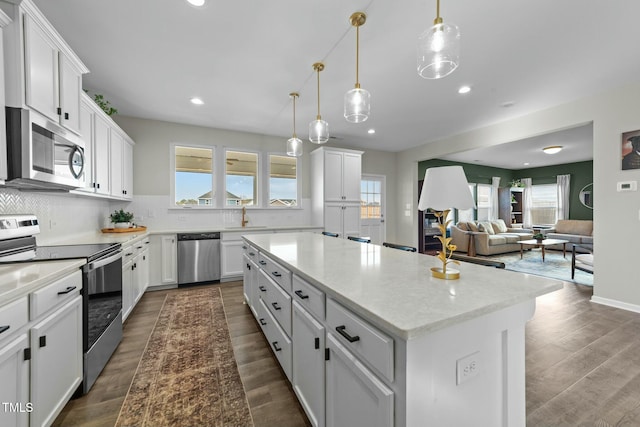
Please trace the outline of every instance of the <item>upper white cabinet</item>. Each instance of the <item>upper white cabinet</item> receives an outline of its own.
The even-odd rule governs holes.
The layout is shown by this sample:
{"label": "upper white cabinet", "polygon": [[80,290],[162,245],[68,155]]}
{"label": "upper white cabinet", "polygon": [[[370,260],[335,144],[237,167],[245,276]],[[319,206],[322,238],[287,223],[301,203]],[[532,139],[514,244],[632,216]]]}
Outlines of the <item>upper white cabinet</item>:
{"label": "upper white cabinet", "polygon": [[133,152],[132,146],[118,130],[111,128],[110,135],[110,183],[111,195],[118,198],[131,199],[133,195],[132,187],[133,181],[133,164],[132,160]]}
{"label": "upper white cabinet", "polygon": [[[4,60],[3,36],[4,28],[11,23],[11,19],[0,9],[0,105],[4,105],[5,101]],[[6,137],[6,129],[3,124],[0,128],[0,184],[2,184],[7,177],[7,160]],[[5,124],[5,112],[4,108],[0,108],[0,123]]]}
{"label": "upper white cabinet", "polygon": [[362,151],[338,149],[327,147],[321,147],[311,152],[312,202],[312,220],[315,225],[322,225],[326,231],[338,233],[340,237],[344,238],[349,235],[358,236],[360,232],[360,192]]}
{"label": "upper white cabinet", "polygon": [[6,56],[6,75],[7,83],[6,104],[12,107],[31,108],[71,131],[80,134],[80,94],[82,90],[82,75],[89,71],[78,57],[44,16],[30,0],[24,0],[17,5],[3,2],[0,6],[14,21],[7,26],[4,41]]}

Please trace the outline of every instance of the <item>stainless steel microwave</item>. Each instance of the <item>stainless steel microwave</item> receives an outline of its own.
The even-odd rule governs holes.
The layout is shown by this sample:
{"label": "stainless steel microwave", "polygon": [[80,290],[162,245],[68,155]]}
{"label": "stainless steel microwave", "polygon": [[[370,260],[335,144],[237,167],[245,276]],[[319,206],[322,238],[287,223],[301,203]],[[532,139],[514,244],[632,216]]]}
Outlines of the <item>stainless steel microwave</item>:
{"label": "stainless steel microwave", "polygon": [[32,110],[10,107],[6,107],[7,143],[7,155],[8,177],[5,185],[23,189],[44,190],[68,190],[85,186],[84,164],[85,166],[84,144],[81,138]]}

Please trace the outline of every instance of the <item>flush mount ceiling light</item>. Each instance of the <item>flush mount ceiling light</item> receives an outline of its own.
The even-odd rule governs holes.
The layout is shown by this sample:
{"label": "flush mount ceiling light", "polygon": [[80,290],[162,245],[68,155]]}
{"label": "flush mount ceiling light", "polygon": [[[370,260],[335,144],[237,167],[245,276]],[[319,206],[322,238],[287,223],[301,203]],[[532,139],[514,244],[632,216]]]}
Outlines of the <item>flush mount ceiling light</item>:
{"label": "flush mount ceiling light", "polygon": [[459,65],[460,35],[459,28],[454,24],[445,24],[440,16],[440,0],[437,0],[437,15],[434,21],[434,25],[425,31],[418,37],[417,60],[417,71],[420,76],[426,79],[438,79],[446,76],[453,72]]}
{"label": "flush mount ceiling light", "polygon": [[188,2],[189,3],[194,6],[199,7],[203,6],[205,4],[205,0],[187,0]]}
{"label": "flush mount ceiling light", "polygon": [[463,86],[459,88],[458,91],[459,94],[466,94],[470,92],[471,91],[471,87],[469,86]]}
{"label": "flush mount ceiling light", "polygon": [[303,153],[302,140],[299,139],[296,134],[295,125],[296,99],[300,94],[293,92],[289,94],[293,101],[293,133],[292,137],[287,142],[286,151],[288,156],[296,157],[300,157]]}
{"label": "flush mount ceiling light", "polygon": [[366,15],[362,12],[355,12],[350,17],[350,22],[352,26],[356,27],[356,79],[355,88],[350,90],[345,94],[344,101],[344,116],[347,121],[353,123],[358,123],[366,121],[370,114],[370,93],[366,90],[361,88],[358,77],[359,73],[359,29],[366,21]]}
{"label": "flush mount ceiling light", "polygon": [[195,105],[202,105],[204,104],[203,100],[197,97],[194,97],[190,99],[190,102]]}
{"label": "flush mount ceiling light", "polygon": [[316,144],[325,144],[329,139],[329,134],[328,123],[321,119],[320,108],[320,72],[324,70],[324,63],[318,62],[313,64],[313,68],[317,73],[317,91],[318,111],[316,120],[310,122],[309,127],[309,141]]}
{"label": "flush mount ceiling light", "polygon": [[543,148],[542,151],[547,154],[555,154],[561,151],[563,147],[561,146],[550,146]]}
{"label": "flush mount ceiling light", "polygon": [[375,132],[375,129],[372,128],[368,130],[368,134],[375,134],[376,130]]}

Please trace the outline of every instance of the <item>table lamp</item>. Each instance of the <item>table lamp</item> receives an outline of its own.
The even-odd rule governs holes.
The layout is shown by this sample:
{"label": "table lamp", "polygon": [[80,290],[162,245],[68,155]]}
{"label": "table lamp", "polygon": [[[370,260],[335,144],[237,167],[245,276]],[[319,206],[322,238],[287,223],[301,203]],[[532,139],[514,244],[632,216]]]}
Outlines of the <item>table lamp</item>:
{"label": "table lamp", "polygon": [[446,220],[451,208],[464,209],[476,208],[462,166],[447,166],[445,167],[434,167],[426,170],[418,205],[418,209],[423,211],[431,208],[436,216],[441,235],[436,237],[442,242],[442,251],[438,252],[438,257],[442,263],[442,267],[431,267],[432,276],[441,279],[458,279],[460,275],[459,271],[451,268],[447,269],[447,264],[459,262],[449,259],[457,246],[451,244],[451,238],[446,236],[446,228],[451,221]]}

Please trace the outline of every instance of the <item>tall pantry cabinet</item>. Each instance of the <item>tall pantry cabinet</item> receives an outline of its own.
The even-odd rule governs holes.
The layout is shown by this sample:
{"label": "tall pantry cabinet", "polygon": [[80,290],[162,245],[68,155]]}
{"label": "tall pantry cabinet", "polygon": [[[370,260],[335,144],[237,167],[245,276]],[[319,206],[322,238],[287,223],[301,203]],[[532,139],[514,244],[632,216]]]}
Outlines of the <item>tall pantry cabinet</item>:
{"label": "tall pantry cabinet", "polygon": [[321,147],[311,152],[312,200],[312,223],[319,226],[323,226],[325,231],[338,233],[341,238],[360,235],[360,192],[362,151],[351,150],[328,147]]}

